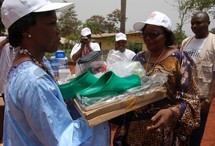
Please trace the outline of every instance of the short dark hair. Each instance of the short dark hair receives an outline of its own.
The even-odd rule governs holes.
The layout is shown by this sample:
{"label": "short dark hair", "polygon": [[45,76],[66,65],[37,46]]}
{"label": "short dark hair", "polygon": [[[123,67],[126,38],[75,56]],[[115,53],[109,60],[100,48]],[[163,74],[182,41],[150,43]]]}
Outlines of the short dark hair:
{"label": "short dark hair", "polygon": [[[174,33],[170,30],[162,26],[159,27],[161,27],[163,31],[165,36],[166,36],[166,42],[165,43],[166,47],[170,46],[174,44],[176,43],[174,42],[176,42]],[[147,24],[141,29],[143,35],[145,29],[147,25]]]}
{"label": "short dark hair", "polygon": [[196,16],[200,14],[200,15],[204,15],[205,18],[209,21],[210,21],[210,18],[207,12],[201,11],[197,11],[199,12],[194,13],[192,17]]}
{"label": "short dark hair", "polygon": [[8,30],[9,38],[9,42],[11,46],[16,47],[20,46],[23,38],[23,34],[26,30],[27,29],[32,26],[36,25],[36,17],[38,16],[45,15],[49,15],[51,11],[46,11],[48,12],[42,12],[36,13],[34,12],[30,13],[27,15],[21,18],[11,25]]}

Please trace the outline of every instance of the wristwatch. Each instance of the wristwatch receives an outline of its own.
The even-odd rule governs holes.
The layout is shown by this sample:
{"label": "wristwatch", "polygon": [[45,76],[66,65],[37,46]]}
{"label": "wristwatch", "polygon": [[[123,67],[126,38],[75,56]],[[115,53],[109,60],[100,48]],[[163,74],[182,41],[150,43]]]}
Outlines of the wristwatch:
{"label": "wristwatch", "polygon": [[205,98],[204,102],[206,102],[208,104],[212,103],[206,98]]}

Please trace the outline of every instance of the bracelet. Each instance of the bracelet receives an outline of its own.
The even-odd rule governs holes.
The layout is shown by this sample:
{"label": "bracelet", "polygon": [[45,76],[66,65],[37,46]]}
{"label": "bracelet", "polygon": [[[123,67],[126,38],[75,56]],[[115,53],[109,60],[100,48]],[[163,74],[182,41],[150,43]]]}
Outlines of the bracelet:
{"label": "bracelet", "polygon": [[204,102],[206,102],[208,104],[212,103],[206,98],[205,98]]}

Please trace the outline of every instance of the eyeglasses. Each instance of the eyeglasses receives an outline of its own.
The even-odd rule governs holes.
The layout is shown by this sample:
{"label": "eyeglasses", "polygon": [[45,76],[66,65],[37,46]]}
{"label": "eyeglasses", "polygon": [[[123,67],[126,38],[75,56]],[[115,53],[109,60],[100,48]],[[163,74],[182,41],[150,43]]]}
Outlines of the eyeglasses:
{"label": "eyeglasses", "polygon": [[145,33],[141,34],[143,35],[143,38],[155,39],[162,34],[163,34],[163,32],[159,33],[158,32],[154,32],[152,33]]}

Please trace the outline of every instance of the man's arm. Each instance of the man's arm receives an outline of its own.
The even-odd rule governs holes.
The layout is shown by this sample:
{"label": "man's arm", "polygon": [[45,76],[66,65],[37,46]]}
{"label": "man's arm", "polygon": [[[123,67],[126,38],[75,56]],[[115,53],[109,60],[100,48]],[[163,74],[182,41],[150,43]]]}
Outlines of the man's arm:
{"label": "man's arm", "polygon": [[[84,45],[80,44],[78,45],[80,45],[80,49],[76,52],[75,53],[70,55],[70,59],[71,58],[73,62],[75,62],[81,57],[83,49],[84,49]],[[75,49],[74,47],[73,49]],[[76,47],[77,47],[77,46],[76,45]]]}
{"label": "man's arm", "polygon": [[80,58],[82,57],[82,53],[84,49],[86,49],[90,52],[94,51],[93,50],[90,45],[90,39],[87,39],[82,37],[81,40],[81,44],[79,44],[80,46],[79,45],[80,48],[76,51],[78,52],[75,52],[71,53],[70,58],[71,58],[73,62],[75,62]]}
{"label": "man's arm", "polygon": [[208,112],[210,107],[210,105],[215,95],[215,71],[213,71],[213,80],[212,80],[209,92],[205,100],[201,103],[201,107],[202,109],[201,110],[205,112]]}
{"label": "man's arm", "polygon": [[1,53],[3,48],[8,42],[8,38],[6,37],[5,39],[0,42],[0,55]]}

